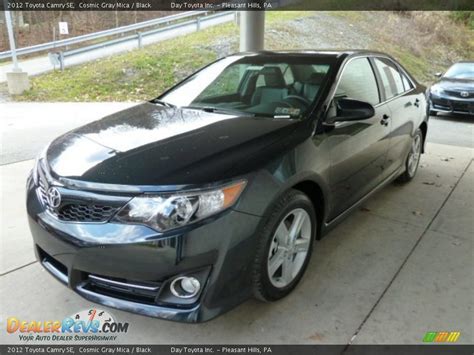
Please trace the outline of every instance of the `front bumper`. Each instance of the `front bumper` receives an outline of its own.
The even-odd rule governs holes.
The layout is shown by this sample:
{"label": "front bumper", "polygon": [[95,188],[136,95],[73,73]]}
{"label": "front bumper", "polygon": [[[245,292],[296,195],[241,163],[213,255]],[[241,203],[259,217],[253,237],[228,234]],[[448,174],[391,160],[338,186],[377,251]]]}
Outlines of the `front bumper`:
{"label": "front bumper", "polygon": [[[79,223],[63,222],[46,212],[38,198],[33,181],[29,178],[27,193],[27,208],[30,228],[34,241],[38,260],[56,278],[82,296],[94,302],[115,308],[158,318],[187,322],[199,322],[208,320],[232,308],[251,296],[251,281],[248,275],[256,242],[254,235],[260,222],[260,217],[231,210],[213,221],[173,235],[161,235],[146,226],[111,223]],[[202,287],[195,299],[177,302],[169,292],[169,285],[172,279],[180,275],[195,276],[200,280]]]}
{"label": "front bumper", "polygon": [[474,99],[465,99],[457,98],[449,96],[439,96],[431,94],[430,97],[430,111],[459,114],[468,115],[474,116]]}

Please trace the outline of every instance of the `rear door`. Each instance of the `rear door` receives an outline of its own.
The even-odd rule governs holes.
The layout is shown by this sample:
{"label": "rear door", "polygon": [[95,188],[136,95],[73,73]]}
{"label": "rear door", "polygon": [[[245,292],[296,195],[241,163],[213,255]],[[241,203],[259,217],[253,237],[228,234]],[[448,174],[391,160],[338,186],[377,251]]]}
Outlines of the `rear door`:
{"label": "rear door", "polygon": [[389,148],[387,156],[386,168],[389,175],[403,165],[411,145],[412,135],[415,129],[415,125],[422,119],[422,115],[424,111],[422,94],[418,93],[414,88],[414,84],[410,80],[391,59],[382,57],[371,58],[381,87],[383,91],[382,94],[386,103],[391,111],[391,115],[389,119],[391,127]]}
{"label": "rear door", "polygon": [[[346,122],[338,122],[327,130],[331,165],[330,172],[330,184],[333,196],[333,200],[330,218],[334,218],[358,201],[380,183],[386,174],[384,167],[389,145],[390,123],[386,118],[390,115],[390,109],[382,101],[373,68],[367,57],[358,57],[350,60],[344,67],[337,86],[333,104],[339,99],[345,97],[367,102],[373,105],[375,109],[375,115],[370,119]],[[333,114],[330,109],[329,115]]]}

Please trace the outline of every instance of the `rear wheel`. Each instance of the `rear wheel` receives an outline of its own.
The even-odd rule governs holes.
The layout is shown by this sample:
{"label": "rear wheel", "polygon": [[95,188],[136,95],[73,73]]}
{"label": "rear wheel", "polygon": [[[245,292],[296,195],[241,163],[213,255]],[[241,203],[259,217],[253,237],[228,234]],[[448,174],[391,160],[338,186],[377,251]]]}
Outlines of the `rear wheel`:
{"label": "rear wheel", "polygon": [[264,301],[275,301],[289,294],[296,286],[304,273],[310,258],[316,231],[317,221],[314,207],[308,197],[301,192],[294,190],[288,190],[274,206],[265,223],[261,234],[253,267],[253,288],[255,297]]}
{"label": "rear wheel", "polygon": [[412,141],[411,147],[405,162],[405,172],[398,177],[397,181],[402,183],[407,182],[411,180],[415,177],[419,164],[423,143],[423,135],[420,129],[417,129],[413,138]]}

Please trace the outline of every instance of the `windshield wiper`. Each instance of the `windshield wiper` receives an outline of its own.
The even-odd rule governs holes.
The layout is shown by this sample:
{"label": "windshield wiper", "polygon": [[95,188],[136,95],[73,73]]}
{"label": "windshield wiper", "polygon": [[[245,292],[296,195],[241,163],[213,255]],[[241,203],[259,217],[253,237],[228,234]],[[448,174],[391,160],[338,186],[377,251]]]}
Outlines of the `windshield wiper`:
{"label": "windshield wiper", "polygon": [[301,117],[297,116],[294,116],[286,114],[280,114],[262,113],[254,113],[254,117],[268,118],[275,119],[298,119]]}
{"label": "windshield wiper", "polygon": [[208,106],[183,106],[180,108],[188,109],[192,109],[201,110],[206,112],[219,113],[234,115],[242,115],[254,117],[256,115],[255,114],[244,111],[227,108]]}
{"label": "windshield wiper", "polygon": [[186,109],[192,109],[201,110],[206,112],[219,113],[234,115],[238,115],[250,117],[259,117],[264,118],[281,119],[285,118],[288,119],[296,119],[298,118],[290,115],[282,114],[260,113],[249,112],[245,111],[228,108],[221,107],[207,106],[183,106],[179,108]]}
{"label": "windshield wiper", "polygon": [[152,99],[154,100],[149,101],[154,104],[158,104],[163,106],[171,108],[175,108],[176,106],[167,102],[157,99]]}

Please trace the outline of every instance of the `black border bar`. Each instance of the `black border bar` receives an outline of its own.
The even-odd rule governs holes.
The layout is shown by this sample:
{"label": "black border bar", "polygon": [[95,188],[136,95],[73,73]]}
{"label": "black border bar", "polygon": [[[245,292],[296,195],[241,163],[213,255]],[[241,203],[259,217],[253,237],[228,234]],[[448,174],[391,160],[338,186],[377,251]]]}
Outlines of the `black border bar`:
{"label": "black border bar", "polygon": [[338,354],[359,355],[455,355],[473,355],[474,345],[452,345],[442,344],[434,345],[430,344],[410,345],[244,345],[137,345],[92,345],[88,344],[80,345],[0,345],[0,355],[15,354],[50,353],[79,354],[110,353],[106,351],[114,350],[113,354],[174,354],[223,354],[280,355],[334,355]]}
{"label": "black border bar", "polygon": [[193,10],[202,11],[267,11],[290,10],[343,11],[463,11],[474,11],[474,0],[0,0],[0,10],[21,11],[141,11],[189,11]]}

